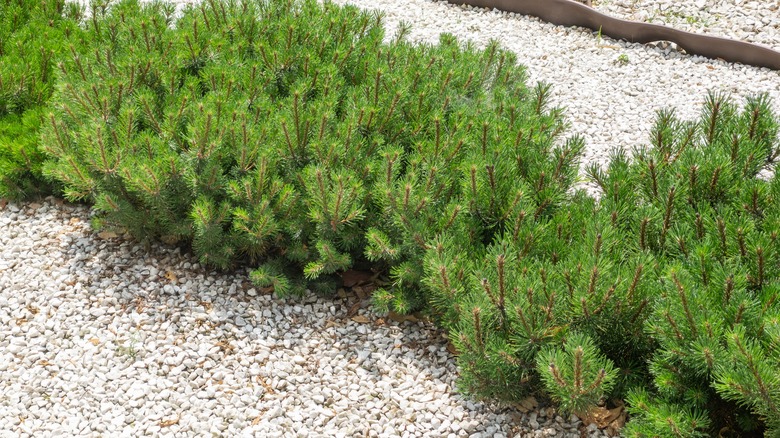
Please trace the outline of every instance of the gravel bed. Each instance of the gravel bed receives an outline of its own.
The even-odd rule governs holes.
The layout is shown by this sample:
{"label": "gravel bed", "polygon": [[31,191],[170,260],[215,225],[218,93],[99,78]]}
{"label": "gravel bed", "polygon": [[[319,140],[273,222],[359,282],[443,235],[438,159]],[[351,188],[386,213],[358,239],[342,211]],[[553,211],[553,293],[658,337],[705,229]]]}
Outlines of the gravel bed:
{"label": "gravel bed", "polygon": [[600,11],[616,17],[632,20],[664,25],[687,31],[724,37],[762,44],[780,51],[780,1],[763,1],[728,0],[716,1],[697,0],[693,1],[647,0],[594,0],[593,7]]}
{"label": "gravel bed", "polygon": [[[545,406],[528,412],[469,401],[455,393],[456,366],[441,334],[423,321],[396,323],[375,314],[356,296],[329,298],[310,296],[302,300],[278,300],[253,288],[244,273],[225,275],[204,271],[190,257],[170,248],[154,246],[149,251],[124,238],[90,232],[88,209],[48,199],[39,203],[7,204],[0,215],[0,436],[293,436],[330,437],[375,436],[486,437],[603,436],[604,432],[584,429],[576,417],[562,418]],[[708,89],[741,96],[767,91],[780,114],[780,72],[683,55],[670,47],[645,46],[598,38],[592,31],[555,27],[535,19],[423,0],[349,0],[354,5],[384,11],[389,37],[401,20],[413,24],[411,39],[434,43],[443,30],[482,45],[493,38],[518,54],[519,62],[527,66],[530,79],[553,83],[554,104],[566,106],[572,132],[582,133],[587,142],[586,162],[604,163],[611,147],[633,148],[645,143],[656,110],[672,106],[683,117],[696,117]],[[780,14],[777,1],[762,2],[685,0],[675,1],[596,1],[594,6],[619,16],[656,22],[662,19],[678,27],[754,41],[780,50]],[[628,63],[617,62],[620,55],[627,55]]]}
{"label": "gravel bed", "polygon": [[204,270],[177,249],[154,246],[149,250],[121,236],[91,232],[88,209],[48,199],[43,203],[8,204],[0,214],[0,437],[35,436],[206,436],[381,437],[402,436],[453,437],[552,436],[580,437],[578,418],[562,419],[550,407],[527,413],[467,401],[455,393],[456,368],[441,333],[428,323],[385,320],[370,312],[368,301],[352,295],[333,299],[309,296],[302,300],[279,300],[252,287],[246,274],[222,275]]}

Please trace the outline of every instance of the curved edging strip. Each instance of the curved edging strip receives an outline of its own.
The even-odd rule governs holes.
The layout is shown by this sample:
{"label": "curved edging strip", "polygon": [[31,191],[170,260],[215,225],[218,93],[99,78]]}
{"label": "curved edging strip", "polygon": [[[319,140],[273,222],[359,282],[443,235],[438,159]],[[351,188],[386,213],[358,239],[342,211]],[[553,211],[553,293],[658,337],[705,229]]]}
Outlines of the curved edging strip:
{"label": "curved edging strip", "polygon": [[611,37],[637,43],[646,43],[654,41],[672,41],[688,53],[715,59],[722,59],[729,62],[736,62],[759,67],[765,67],[775,70],[780,70],[780,52],[759,45],[726,38],[697,34],[659,25],[618,19],[599,12],[583,4],[570,0],[446,0],[454,4],[463,4],[479,7],[496,8],[504,11],[534,16],[556,25],[585,27]]}

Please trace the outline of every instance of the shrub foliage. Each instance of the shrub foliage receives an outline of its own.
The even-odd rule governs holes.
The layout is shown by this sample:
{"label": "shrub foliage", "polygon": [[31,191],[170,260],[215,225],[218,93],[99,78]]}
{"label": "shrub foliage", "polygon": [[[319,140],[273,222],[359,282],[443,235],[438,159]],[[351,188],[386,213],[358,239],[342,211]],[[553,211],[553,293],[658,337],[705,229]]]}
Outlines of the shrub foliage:
{"label": "shrub foliage", "polygon": [[[778,155],[778,122],[765,95],[749,99],[741,109],[724,95],[710,94],[698,121],[681,121],[670,111],[659,112],[648,146],[628,155],[617,148],[606,168],[588,167],[586,174],[602,191],[598,200],[575,188],[583,145],[580,137],[560,138],[566,127],[561,109],[549,107],[548,85],[527,86],[524,69],[495,42],[480,50],[443,33],[437,45],[409,44],[405,24],[391,38],[384,35],[380,15],[312,0],[206,0],[177,14],[170,3],[124,0],[111,6],[95,3],[87,20],[74,19],[56,29],[79,36],[78,47],[46,49],[58,59],[57,86],[52,86],[52,60],[41,55],[32,63],[14,62],[41,86],[9,92],[0,85],[8,128],[0,128],[25,146],[0,148],[14,163],[0,168],[4,181],[19,182],[39,171],[62,188],[65,198],[93,203],[99,214],[96,225],[123,228],[139,239],[186,243],[205,264],[223,269],[249,265],[253,281],[282,295],[334,290],[339,273],[356,266],[386,272],[392,284],[372,294],[377,311],[426,311],[449,335],[458,352],[462,390],[475,396],[512,402],[542,390],[566,411],[584,415],[605,399],[624,399],[632,418],[624,432],[628,436],[690,436],[757,431],[780,432],[780,321],[779,286],[780,178],[770,171]],[[0,56],[10,56],[7,47],[36,25],[8,26],[5,19]],[[48,13],[63,17],[62,7],[47,10],[46,1],[29,23],[44,23]],[[0,0],[7,9],[21,0]]]}
{"label": "shrub foliage", "polygon": [[63,85],[53,99],[53,111],[42,135],[49,160],[44,172],[64,184],[67,199],[93,201],[107,225],[121,225],[137,237],[191,241],[202,262],[224,269],[246,261],[260,263],[252,278],[282,294],[302,291],[306,285],[287,273],[297,270],[314,283],[364,260],[391,271],[396,290],[377,294],[377,304],[404,312],[423,307],[419,284],[424,272],[419,262],[433,237],[446,230],[472,233],[474,239],[489,241],[496,230],[526,207],[536,217],[548,216],[561,202],[576,173],[579,140],[558,148],[552,143],[563,127],[559,110],[546,108],[547,86],[528,89],[513,56],[492,44],[485,52],[462,46],[446,34],[437,46],[418,47],[403,40],[404,28],[386,44],[379,15],[307,1],[204,3],[186,10],[173,28],[173,8],[161,2],[142,6],[129,0],[102,12],[88,29],[97,46],[87,54],[66,57],[63,63]]}
{"label": "shrub foliage", "polygon": [[42,177],[41,168],[44,157],[37,145],[44,105],[52,94],[58,59],[70,47],[77,51],[82,50],[81,31],[77,24],[84,12],[78,5],[60,0],[0,0],[0,196],[14,199],[27,198],[51,192],[54,188]]}

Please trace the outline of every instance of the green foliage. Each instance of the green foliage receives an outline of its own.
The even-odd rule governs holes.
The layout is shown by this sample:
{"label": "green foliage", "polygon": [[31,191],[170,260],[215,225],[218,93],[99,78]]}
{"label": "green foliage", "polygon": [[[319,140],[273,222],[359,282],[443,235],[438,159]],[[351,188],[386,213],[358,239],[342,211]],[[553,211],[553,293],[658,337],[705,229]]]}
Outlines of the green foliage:
{"label": "green foliage", "polygon": [[778,317],[776,312],[768,321],[772,324],[768,329],[767,338],[763,341],[746,335],[745,326],[737,325],[727,336],[727,356],[719,362],[715,370],[715,387],[725,399],[732,400],[755,412],[775,434],[780,433],[780,407],[777,402],[780,398],[780,378],[777,366],[780,362],[780,338],[778,330]]}
{"label": "green foliage", "polygon": [[[458,349],[463,389],[476,396],[515,400],[536,389],[540,380],[546,392],[568,410],[583,412],[604,397],[627,398],[633,413],[631,436],[704,435],[726,428],[739,433],[762,427],[775,431],[779,393],[776,326],[777,314],[779,176],[766,180],[758,177],[778,156],[778,123],[765,96],[749,99],[741,111],[724,96],[712,94],[697,122],[681,122],[670,112],[660,112],[649,147],[635,151],[633,159],[616,150],[607,169],[590,166],[588,176],[604,190],[598,203],[576,192],[546,215],[521,214],[486,239],[474,239],[479,226],[470,225],[466,232],[440,234],[426,251],[424,280],[432,307]],[[592,373],[578,383],[570,376],[579,366],[564,343],[573,336],[582,336],[575,343],[595,342],[593,349],[582,348],[581,369]],[[541,204],[519,197],[520,211],[529,212]],[[597,372],[605,368],[603,386]],[[614,374],[606,371],[614,363]]]}
{"label": "green foliage", "polygon": [[207,2],[186,9],[175,25],[171,6],[162,2],[142,6],[130,0],[96,11],[85,32],[96,47],[87,54],[74,54],[63,61],[63,85],[55,94],[43,134],[46,153],[52,156],[43,172],[64,185],[67,199],[93,201],[107,226],[121,226],[139,238],[162,238],[190,242],[203,263],[226,269],[239,263],[269,263],[253,276],[261,285],[301,291],[279,266],[293,264],[312,282],[368,261],[390,273],[394,287],[381,301],[404,314],[424,307],[422,258],[432,238],[445,231],[469,232],[484,242],[525,209],[540,218],[561,204],[574,177],[582,142],[576,139],[558,147],[553,142],[563,128],[559,109],[546,109],[549,86],[526,87],[524,74],[512,55],[492,44],[482,52],[445,34],[438,45],[424,48],[404,41],[405,26],[386,44],[379,15],[308,1],[273,1]]}
{"label": "green foliage", "polygon": [[9,198],[32,197],[45,194],[54,190],[48,182],[41,180],[41,169],[44,157],[37,147],[38,135],[41,123],[42,113],[40,107],[25,111],[23,115],[13,114],[8,114],[0,118],[0,197]]}
{"label": "green foliage", "polygon": [[[178,19],[171,3],[125,0],[109,5],[95,2],[88,21],[73,7],[19,9],[23,0],[0,0],[1,34],[0,174],[5,192],[28,193],[43,188],[42,173],[70,200],[93,202],[99,225],[124,228],[136,237],[188,244],[204,264],[222,269],[248,264],[252,281],[281,295],[334,290],[341,271],[368,266],[389,276],[390,282],[371,297],[377,310],[404,313],[423,310],[445,329],[458,352],[462,389],[471,395],[511,402],[542,390],[568,411],[584,413],[605,398],[625,398],[632,416],[627,436],[702,436],[720,431],[780,431],[780,327],[780,247],[780,176],[767,174],[778,157],[778,122],[765,95],[748,100],[742,110],[723,95],[710,95],[699,120],[686,123],[667,110],[659,113],[648,147],[627,154],[616,149],[606,170],[592,165],[586,173],[604,192],[598,201],[575,188],[584,143],[579,137],[560,138],[566,127],[561,109],[548,107],[549,85],[527,86],[524,69],[494,41],[481,51],[444,33],[437,45],[421,46],[406,42],[407,25],[386,40],[379,15],[311,0],[208,0],[187,7]],[[24,52],[26,61],[4,62],[36,45],[28,41],[55,30],[66,36],[37,55]]]}
{"label": "green foliage", "polygon": [[704,437],[709,435],[701,431],[709,428],[710,422],[706,414],[700,410],[687,406],[662,402],[651,396],[644,389],[634,389],[627,396],[628,411],[632,419],[621,432],[623,436],[634,438],[662,436],[685,438]]}
{"label": "green foliage", "polygon": [[577,333],[570,333],[564,341],[562,348],[552,347],[545,347],[537,356],[537,371],[541,376],[545,388],[552,398],[559,403],[561,409],[567,413],[575,412],[581,415],[587,414],[611,389],[617,376],[617,371],[610,360],[603,357],[598,350],[595,344],[588,336]]}
{"label": "green foliage", "polygon": [[687,431],[678,436],[691,436],[691,429],[714,431],[727,427],[739,433],[746,431],[739,417],[745,413],[727,403],[733,401],[754,413],[769,431],[777,430],[779,388],[776,370],[780,367],[777,352],[778,339],[771,329],[777,319],[778,243],[778,200],[780,179],[776,174],[770,179],[758,177],[778,156],[778,118],[771,113],[767,97],[749,98],[741,111],[723,95],[711,94],[697,122],[681,122],[670,112],[660,112],[652,136],[651,147],[637,151],[630,165],[623,156],[616,156],[606,173],[592,168],[589,173],[605,191],[601,207],[617,213],[616,221],[621,224],[629,256],[636,254],[653,257],[658,275],[649,312],[644,322],[645,332],[658,346],[646,359],[655,397],[631,396],[628,403],[645,406],[635,411],[638,417],[632,423],[641,436],[672,430]]}
{"label": "green foliage", "polygon": [[20,199],[48,194],[55,190],[42,176],[41,169],[44,158],[38,147],[38,137],[44,105],[54,90],[57,60],[70,47],[75,51],[81,50],[80,30],[77,24],[82,14],[81,8],[73,3],[67,3],[63,0],[0,0],[0,197]]}

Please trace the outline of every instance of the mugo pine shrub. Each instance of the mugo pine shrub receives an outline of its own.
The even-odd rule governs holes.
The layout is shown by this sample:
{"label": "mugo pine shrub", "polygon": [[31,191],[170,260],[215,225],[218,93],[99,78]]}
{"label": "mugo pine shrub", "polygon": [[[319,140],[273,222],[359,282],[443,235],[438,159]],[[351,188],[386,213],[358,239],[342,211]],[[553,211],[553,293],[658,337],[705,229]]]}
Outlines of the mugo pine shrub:
{"label": "mugo pine shrub", "polygon": [[44,106],[53,92],[58,58],[71,47],[77,52],[84,47],[78,22],[81,18],[82,10],[78,5],[60,0],[0,0],[0,197],[13,198],[22,198],[46,194],[54,190],[40,174],[44,157],[37,145]]}
{"label": "mugo pine shrub", "polygon": [[491,241],[476,240],[456,231],[445,230],[430,244],[425,259],[425,282],[434,312],[438,312],[458,351],[462,389],[478,396],[513,401],[540,387],[566,411],[586,415],[602,398],[625,398],[632,418],[623,432],[625,436],[707,436],[721,433],[744,434],[764,430],[769,437],[780,433],[780,331],[778,233],[780,229],[780,176],[758,177],[778,158],[778,121],[766,97],[750,98],[741,112],[723,95],[712,94],[697,122],[680,122],[670,111],[659,113],[650,147],[637,151],[631,161],[623,152],[615,152],[607,169],[588,168],[588,174],[604,191],[598,202],[579,193],[548,217],[535,217],[533,209],[522,208],[515,221],[504,222]]}
{"label": "mugo pine shrub", "polygon": [[659,113],[650,147],[636,153],[632,163],[618,153],[605,174],[593,168],[590,173],[605,192],[600,206],[611,214],[624,239],[623,252],[626,258],[652,257],[655,280],[645,285],[651,292],[643,330],[656,346],[647,358],[652,386],[648,389],[635,389],[628,392],[628,402],[634,418],[625,431],[626,436],[650,436],[669,434],[684,436],[729,431],[740,434],[765,428],[767,437],[780,435],[780,306],[778,302],[780,263],[778,240],[780,229],[780,177],[776,173],[769,179],[758,177],[778,156],[778,118],[772,114],[767,96],[749,99],[741,111],[723,95],[711,94],[697,122],[682,122],[669,112]]}
{"label": "mugo pine shrub", "polygon": [[628,436],[697,436],[724,430],[743,432],[762,428],[777,432],[779,415],[777,409],[780,392],[777,286],[780,177],[765,180],[758,177],[778,156],[778,123],[765,96],[749,100],[741,112],[722,95],[711,95],[698,123],[678,121],[669,111],[659,114],[650,147],[636,152],[634,160],[616,151],[606,172],[592,166],[587,173],[605,192],[598,202],[577,193],[551,216],[538,218],[531,208],[521,207],[517,220],[503,223],[491,240],[470,239],[467,233],[446,230],[433,241],[425,257],[425,279],[434,312],[438,312],[458,350],[464,390],[479,396],[515,400],[540,385],[565,410],[585,414],[604,396],[627,398],[633,418],[625,432]]}
{"label": "mugo pine shrub", "polygon": [[529,89],[514,57],[493,44],[481,52],[444,34],[436,46],[415,46],[404,41],[405,27],[385,43],[381,17],[352,8],[306,1],[273,0],[229,2],[204,1],[175,20],[169,4],[126,1],[96,12],[86,31],[97,46],[87,53],[70,55],[63,62],[63,83],[55,95],[43,137],[50,158],[44,172],[64,185],[67,199],[93,201],[105,226],[121,226],[137,237],[190,242],[202,262],[225,269],[238,263],[254,263],[253,280],[282,294],[304,290],[301,271],[310,285],[333,290],[332,275],[355,265],[370,265],[390,271],[395,288],[375,294],[379,307],[406,313],[423,307],[426,301],[419,289],[424,270],[421,261],[433,238],[441,232],[465,233],[474,241],[487,242],[505,224],[546,218],[557,211],[575,177],[582,143],[575,139],[558,148],[552,145],[564,127],[559,109],[547,109],[548,86]]}

